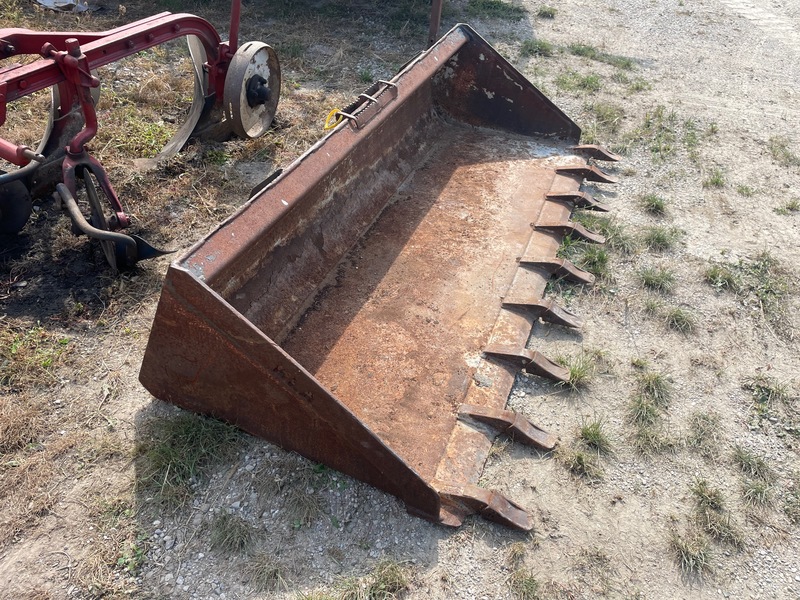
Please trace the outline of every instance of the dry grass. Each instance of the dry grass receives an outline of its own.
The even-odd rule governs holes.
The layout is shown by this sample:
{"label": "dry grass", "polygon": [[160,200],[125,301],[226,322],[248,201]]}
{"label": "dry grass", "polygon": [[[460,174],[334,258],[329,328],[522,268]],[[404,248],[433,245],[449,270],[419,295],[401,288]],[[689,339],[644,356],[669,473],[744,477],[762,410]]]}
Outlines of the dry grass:
{"label": "dry grass", "polygon": [[408,588],[411,578],[410,570],[403,564],[393,560],[385,559],[378,563],[370,573],[363,577],[353,577],[340,581],[338,585],[338,600],[391,600],[395,598],[399,598],[403,591]]}

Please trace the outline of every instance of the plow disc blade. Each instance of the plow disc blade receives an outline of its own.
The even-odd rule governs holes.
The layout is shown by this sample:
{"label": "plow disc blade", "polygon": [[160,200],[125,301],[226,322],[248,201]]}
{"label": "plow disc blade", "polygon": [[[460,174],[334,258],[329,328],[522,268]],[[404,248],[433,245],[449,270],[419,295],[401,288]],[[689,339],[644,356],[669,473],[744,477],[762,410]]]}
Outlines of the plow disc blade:
{"label": "plow disc blade", "polygon": [[246,430],[399,496],[413,514],[455,526],[473,512],[523,530],[532,527],[526,509],[477,483],[494,438],[501,432],[545,450],[554,448],[555,438],[505,407],[519,369],[563,382],[568,372],[527,345],[533,325],[538,319],[578,327],[581,319],[543,297],[547,281],[555,275],[590,284],[594,277],[555,255],[564,235],[573,233],[596,243],[603,239],[568,220],[575,205],[586,206],[591,197],[579,191],[584,177],[600,178],[603,174],[572,148],[580,137],[580,129],[469,27],[460,24],[389,82],[377,82],[344,111],[339,125],[169,269],[140,374],[141,382],[158,398],[235,423]]}

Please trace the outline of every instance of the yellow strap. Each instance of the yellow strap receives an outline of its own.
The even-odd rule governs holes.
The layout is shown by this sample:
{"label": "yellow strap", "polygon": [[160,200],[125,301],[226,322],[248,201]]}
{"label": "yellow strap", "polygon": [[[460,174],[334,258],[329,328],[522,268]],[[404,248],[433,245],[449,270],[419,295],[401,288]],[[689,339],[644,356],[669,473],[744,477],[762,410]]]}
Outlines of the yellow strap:
{"label": "yellow strap", "polygon": [[332,129],[342,122],[343,118],[340,113],[340,109],[333,109],[328,115],[325,121],[324,130],[327,131]]}

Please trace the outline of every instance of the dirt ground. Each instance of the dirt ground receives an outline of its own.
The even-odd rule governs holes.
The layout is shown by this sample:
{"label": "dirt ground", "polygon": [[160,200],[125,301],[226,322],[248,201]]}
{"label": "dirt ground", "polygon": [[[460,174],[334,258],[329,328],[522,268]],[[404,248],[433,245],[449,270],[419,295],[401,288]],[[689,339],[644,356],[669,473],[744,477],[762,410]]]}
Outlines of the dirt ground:
{"label": "dirt ground", "polygon": [[[33,217],[20,235],[0,242],[0,598],[389,598],[604,598],[800,598],[800,417],[796,405],[800,387],[800,270],[800,107],[800,3],[786,0],[565,0],[509,2],[493,13],[493,2],[446,2],[443,29],[466,20],[584,129],[584,139],[621,152],[624,160],[608,169],[621,183],[585,188],[611,206],[610,220],[588,222],[608,235],[604,259],[573,247],[573,259],[600,275],[593,289],[557,284],[548,291],[586,321],[580,332],[537,324],[529,346],[573,366],[576,390],[521,374],[508,405],[560,439],[558,451],[543,454],[501,438],[495,445],[480,484],[502,492],[534,514],[535,530],[525,535],[474,517],[455,530],[416,519],[393,497],[271,445],[186,413],[152,398],[136,380],[169,257],[142,263],[135,271],[112,277],[98,248],[70,234],[67,220],[48,198],[37,202]],[[197,142],[154,172],[136,172],[129,159],[155,151],[191,90],[186,53],[175,45],[106,69],[98,151],[141,233],[155,243],[183,251],[246,200],[250,186],[291,161],[320,136],[327,111],[346,104],[373,79],[390,77],[425,44],[427,3],[311,2],[246,4],[241,37],[274,44],[282,60],[284,85],[275,126],[259,141]],[[105,29],[157,11],[151,4],[109,5],[91,16],[53,15],[14,0],[0,0],[0,27]],[[180,459],[200,448],[199,463],[167,499],[169,474],[156,469],[157,451],[172,444]],[[46,98],[12,109],[0,135],[16,141],[34,137]],[[196,12],[226,30],[226,16],[219,6],[161,4],[157,10]]]}

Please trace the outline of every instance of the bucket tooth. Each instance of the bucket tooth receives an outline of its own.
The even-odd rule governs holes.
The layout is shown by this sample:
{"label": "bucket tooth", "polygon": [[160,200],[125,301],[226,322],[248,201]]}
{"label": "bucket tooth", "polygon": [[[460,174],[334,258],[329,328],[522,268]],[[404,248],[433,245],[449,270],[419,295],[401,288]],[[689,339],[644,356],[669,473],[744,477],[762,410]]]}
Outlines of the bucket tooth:
{"label": "bucket tooth", "polygon": [[456,485],[438,482],[434,482],[434,486],[438,491],[443,503],[462,518],[470,514],[478,514],[487,519],[514,528],[529,531],[534,527],[529,514],[521,507],[498,492],[485,489],[473,484],[464,484]]}
{"label": "bucket tooth", "polygon": [[579,328],[584,324],[581,318],[560,306],[553,300],[547,300],[543,299],[538,301],[520,302],[508,301],[510,302],[504,302],[504,306],[518,307],[523,307],[534,313],[537,317],[546,322],[573,328]]}
{"label": "bucket tooth", "polygon": [[487,407],[466,404],[462,404],[459,410],[459,416],[465,416],[490,426],[498,433],[503,433],[517,441],[523,442],[541,450],[550,451],[554,449],[557,443],[556,437],[533,424],[522,415],[513,411],[496,409]]}
{"label": "bucket tooth", "polygon": [[572,166],[560,167],[556,169],[556,172],[560,174],[572,176],[578,176],[588,181],[603,183],[618,183],[617,179],[611,176],[594,166],[586,165],[582,166]]}
{"label": "bucket tooth", "polygon": [[537,351],[533,351],[533,359],[526,365],[524,369],[527,373],[537,375],[544,378],[549,379],[557,383],[567,383],[569,380],[569,370],[561,365],[552,361]]}
{"label": "bucket tooth", "polygon": [[558,232],[565,237],[570,236],[584,241],[601,244],[605,243],[605,237],[599,234],[586,229],[583,225],[570,221],[563,223],[537,223],[536,227],[542,229]]}
{"label": "bucket tooth", "polygon": [[588,285],[592,285],[595,281],[595,276],[587,271],[581,269],[568,260],[558,258],[540,259],[524,257],[520,259],[520,264],[527,267],[539,268],[543,269],[557,277],[562,278],[574,283]]}
{"label": "bucket tooth", "polygon": [[578,191],[570,193],[560,193],[556,192],[546,194],[547,200],[564,201],[572,203],[574,207],[605,212],[610,210],[607,204],[599,202],[591,195],[586,192]]}
{"label": "bucket tooth", "polygon": [[483,352],[487,355],[496,359],[521,365],[527,373],[537,375],[556,382],[566,383],[569,379],[569,370],[545,357],[544,355],[537,351],[526,348],[510,348],[497,345],[490,345],[485,348]]}
{"label": "bucket tooth", "polygon": [[589,144],[571,146],[570,149],[591,159],[613,162],[620,161],[622,157],[599,145]]}
{"label": "bucket tooth", "polygon": [[535,351],[525,348],[514,348],[503,346],[496,344],[492,344],[483,349],[483,353],[496,359],[516,364],[524,368],[535,359]]}

